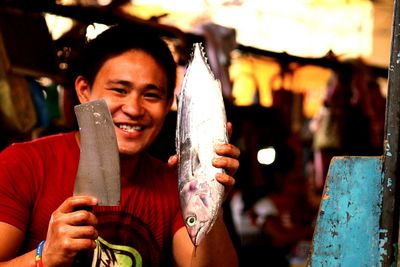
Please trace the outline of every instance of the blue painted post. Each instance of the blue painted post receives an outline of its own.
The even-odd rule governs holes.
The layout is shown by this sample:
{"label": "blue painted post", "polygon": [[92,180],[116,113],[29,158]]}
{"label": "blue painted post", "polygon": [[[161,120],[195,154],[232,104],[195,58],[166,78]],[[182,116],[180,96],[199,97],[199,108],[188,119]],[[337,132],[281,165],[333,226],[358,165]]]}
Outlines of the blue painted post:
{"label": "blue painted post", "polygon": [[327,176],[307,266],[375,266],[389,267],[397,264],[399,225],[399,177],[399,154],[400,106],[400,19],[399,15],[400,9],[399,0],[394,0],[394,8],[390,64],[388,72],[388,93],[386,107],[384,147],[383,157],[336,157],[332,159]]}
{"label": "blue painted post", "polygon": [[319,267],[324,266],[380,266],[382,259],[380,248],[380,242],[379,238],[380,230],[379,220],[381,215],[382,189],[381,183],[382,179],[382,157],[335,157],[331,161],[318,215],[318,221],[315,229],[309,266]]}

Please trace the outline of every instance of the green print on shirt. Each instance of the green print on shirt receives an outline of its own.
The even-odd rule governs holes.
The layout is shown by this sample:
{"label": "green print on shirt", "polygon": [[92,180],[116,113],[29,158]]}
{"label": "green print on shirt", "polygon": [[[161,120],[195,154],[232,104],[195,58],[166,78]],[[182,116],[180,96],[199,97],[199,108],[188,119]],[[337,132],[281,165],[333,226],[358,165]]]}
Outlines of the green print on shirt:
{"label": "green print on shirt", "polygon": [[114,245],[109,243],[100,237],[96,241],[96,248],[94,251],[93,256],[92,267],[142,267],[142,257],[136,249],[126,246],[118,245]]}

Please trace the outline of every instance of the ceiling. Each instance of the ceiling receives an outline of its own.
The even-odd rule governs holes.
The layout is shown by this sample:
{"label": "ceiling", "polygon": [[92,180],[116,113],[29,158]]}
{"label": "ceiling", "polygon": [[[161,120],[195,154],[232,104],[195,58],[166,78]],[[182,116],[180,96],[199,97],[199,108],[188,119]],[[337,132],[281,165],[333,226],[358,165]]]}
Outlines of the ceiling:
{"label": "ceiling", "polygon": [[370,1],[366,0],[266,0],[262,1],[252,0],[220,0],[216,1],[202,0],[192,0],[190,5],[186,4],[185,0],[134,0],[123,6],[124,11],[132,15],[145,19],[152,19],[157,18],[160,23],[175,26],[186,32],[198,32],[203,24],[211,22],[227,27],[235,29],[238,43],[264,50],[278,52],[285,52],[292,55],[304,57],[321,57],[331,51],[336,55],[344,57],[362,57],[370,64],[384,67],[388,66],[393,6],[393,1],[387,0]]}
{"label": "ceiling", "polygon": [[[389,62],[390,43],[393,8],[393,0],[272,0],[191,0],[189,5],[186,0],[53,0],[59,6],[70,6],[86,8],[77,15],[82,19],[90,16],[87,7],[111,10],[111,12],[105,13],[103,17],[113,14],[128,16],[130,20],[137,20],[141,23],[155,23],[175,28],[185,33],[200,33],[202,26],[210,22],[236,31],[236,40],[238,44],[266,51],[278,52],[301,57],[319,58],[333,52],[334,56],[345,57],[361,57],[370,65],[386,68]],[[55,9],[50,5],[41,5],[42,9],[49,9],[51,14]],[[36,1],[31,0],[33,5],[38,5]],[[60,25],[59,21],[50,25]],[[15,0],[4,0],[11,2],[19,2]],[[53,33],[58,32],[53,26]],[[107,21],[106,17],[101,19],[103,21]],[[51,0],[45,1],[51,3]]]}
{"label": "ceiling", "polygon": [[189,5],[186,0],[51,0],[41,1],[27,0],[23,1],[13,0],[3,0],[1,3],[24,4],[26,8],[31,8],[44,11],[48,10],[52,13],[66,13],[67,17],[72,14],[68,11],[54,12],[59,6],[73,6],[78,9],[82,6],[82,11],[77,10],[79,19],[88,20],[89,15],[87,7],[111,11],[107,13],[100,20],[107,21],[106,16],[118,14],[125,16],[129,16],[131,20],[141,20],[140,22],[158,23],[168,26],[172,26],[186,33],[197,33],[204,24],[211,22],[229,28],[235,29],[238,44],[267,51],[284,52],[290,55],[305,57],[322,57],[332,51],[336,56],[349,57],[361,57],[371,65],[387,68],[389,60],[391,32],[393,9],[393,0],[262,0],[191,0]]}

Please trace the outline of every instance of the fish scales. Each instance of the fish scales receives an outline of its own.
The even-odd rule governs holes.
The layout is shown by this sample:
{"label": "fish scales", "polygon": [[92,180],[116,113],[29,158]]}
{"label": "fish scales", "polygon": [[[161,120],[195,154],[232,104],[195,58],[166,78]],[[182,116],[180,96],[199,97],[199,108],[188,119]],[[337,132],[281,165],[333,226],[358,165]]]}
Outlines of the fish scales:
{"label": "fish scales", "polygon": [[226,123],[226,115],[220,83],[214,76],[206,60],[201,43],[195,43],[193,47],[193,53],[185,72],[181,89],[177,97],[177,113],[176,146],[178,158],[178,184],[182,213],[186,227],[194,245],[198,246],[205,236],[211,229],[216,219],[223,200],[224,186],[215,179],[216,174],[224,171],[223,169],[212,167],[212,159],[217,157],[214,146],[228,142]]}

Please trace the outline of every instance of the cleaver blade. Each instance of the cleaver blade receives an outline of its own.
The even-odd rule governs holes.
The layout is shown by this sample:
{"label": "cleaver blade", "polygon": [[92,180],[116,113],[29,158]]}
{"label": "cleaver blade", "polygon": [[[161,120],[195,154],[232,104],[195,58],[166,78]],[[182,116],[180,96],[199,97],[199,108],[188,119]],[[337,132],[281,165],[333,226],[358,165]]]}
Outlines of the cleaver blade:
{"label": "cleaver blade", "polygon": [[98,198],[98,206],[116,206],[120,204],[120,193],[121,189],[120,180],[120,166],[118,145],[113,122],[111,115],[105,100],[101,99],[74,106],[74,110],[78,122],[80,135],[80,157],[77,174],[74,186],[74,195],[89,195]]}

